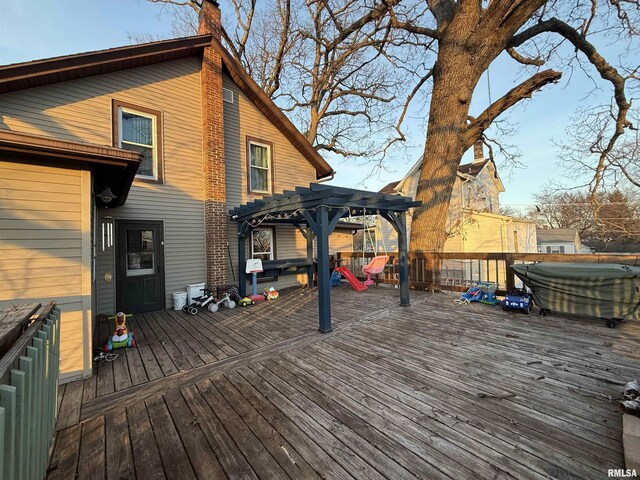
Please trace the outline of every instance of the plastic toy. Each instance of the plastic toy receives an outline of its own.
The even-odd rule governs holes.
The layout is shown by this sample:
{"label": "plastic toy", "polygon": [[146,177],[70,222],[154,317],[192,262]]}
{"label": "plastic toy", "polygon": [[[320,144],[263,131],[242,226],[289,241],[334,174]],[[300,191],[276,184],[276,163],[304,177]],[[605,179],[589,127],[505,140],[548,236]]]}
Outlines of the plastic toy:
{"label": "plastic toy", "polygon": [[128,347],[135,347],[136,343],[133,335],[133,331],[128,329],[126,323],[126,317],[132,316],[132,314],[126,314],[122,312],[118,312],[115,316],[109,317],[109,319],[115,319],[115,329],[113,334],[109,337],[107,342],[104,347],[104,352],[109,352],[114,349]]}
{"label": "plastic toy", "polygon": [[210,304],[215,301],[215,297],[212,291],[206,288],[203,290],[204,294],[202,296],[193,298],[194,301],[189,305],[185,305],[183,308],[183,312],[194,315],[198,313],[198,309],[206,307]]}
{"label": "plastic toy", "polygon": [[221,300],[214,300],[208,304],[207,308],[211,312],[215,312],[219,310],[220,305],[225,306],[230,309],[235,308],[236,302],[232,300],[230,295],[231,294],[227,293],[222,296]]}
{"label": "plastic toy", "polygon": [[342,275],[338,271],[334,269],[331,275],[330,280],[330,288],[337,287],[341,286]]}
{"label": "plastic toy", "polygon": [[261,259],[248,259],[246,263],[246,273],[252,275],[252,294],[248,296],[254,303],[258,301],[265,301],[265,296],[257,293],[257,274],[263,272],[262,263]]}
{"label": "plastic toy", "polygon": [[528,315],[533,309],[533,299],[530,293],[523,289],[516,288],[508,292],[505,298],[502,302],[502,306],[505,311],[510,310],[520,310],[526,312]]}
{"label": "plastic toy", "polygon": [[276,291],[274,287],[264,288],[263,294],[268,301],[277,299],[279,298],[279,294],[277,290]]}
{"label": "plastic toy", "polygon": [[358,280],[352,272],[345,266],[341,266],[334,269],[343,276],[352,286],[355,291],[360,292],[367,289],[368,287]]}
{"label": "plastic toy", "polygon": [[494,292],[483,292],[479,301],[481,303],[489,305],[500,305],[501,301],[497,298]]}
{"label": "plastic toy", "polygon": [[479,302],[484,292],[480,287],[475,286],[471,287],[457,299],[456,298],[456,303],[464,304],[468,304],[472,302]]}
{"label": "plastic toy", "polygon": [[252,305],[255,303],[252,299],[248,297],[243,297],[238,303],[241,307],[245,307],[251,305]]}

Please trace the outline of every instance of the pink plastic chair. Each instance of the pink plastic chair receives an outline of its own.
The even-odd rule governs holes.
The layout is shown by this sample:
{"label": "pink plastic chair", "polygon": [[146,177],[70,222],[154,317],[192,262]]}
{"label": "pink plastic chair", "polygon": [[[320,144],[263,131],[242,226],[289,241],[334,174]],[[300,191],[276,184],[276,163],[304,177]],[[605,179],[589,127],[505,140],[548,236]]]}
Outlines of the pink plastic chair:
{"label": "pink plastic chair", "polygon": [[386,255],[377,256],[372,259],[370,263],[362,267],[362,271],[363,275],[367,275],[367,279],[365,280],[364,285],[369,286],[373,285],[375,282],[371,278],[371,274],[379,274],[383,272],[385,267],[388,262],[390,257]]}

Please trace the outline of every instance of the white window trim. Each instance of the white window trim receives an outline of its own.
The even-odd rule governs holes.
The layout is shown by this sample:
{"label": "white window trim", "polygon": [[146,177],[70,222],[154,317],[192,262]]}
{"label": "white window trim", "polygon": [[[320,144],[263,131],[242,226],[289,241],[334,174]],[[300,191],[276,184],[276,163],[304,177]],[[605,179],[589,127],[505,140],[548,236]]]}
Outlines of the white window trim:
{"label": "white window trim", "polygon": [[[256,169],[263,170],[267,171],[267,176],[268,190],[261,190],[255,189],[251,183],[251,170],[249,173],[249,188],[250,192],[261,193],[271,193],[273,187],[272,184],[272,177],[271,173],[272,163],[272,156],[271,145],[252,140],[249,140],[249,148],[247,154],[250,156],[248,164],[250,170],[255,168]],[[268,155],[268,167],[264,167],[256,166],[252,165],[251,150],[251,145],[254,145],[266,148]]]}
{"label": "white window trim", "polygon": [[255,259],[254,245],[253,236],[256,231],[266,231],[270,232],[270,243],[269,252],[257,252],[257,254],[262,255],[269,254],[269,260],[275,260],[274,243],[274,237],[275,233],[274,229],[270,228],[256,228],[251,231],[251,257]]}
{"label": "white window trim", "polygon": [[[158,180],[158,169],[157,120],[157,116],[155,115],[143,112],[133,109],[120,106],[118,108],[118,147],[123,149],[123,145],[133,145],[152,149],[152,161],[153,176],[137,174],[134,176],[137,178],[149,180]],[[137,142],[123,141],[123,124],[122,113],[128,113],[151,119],[152,123],[152,137],[153,145],[138,144]]]}

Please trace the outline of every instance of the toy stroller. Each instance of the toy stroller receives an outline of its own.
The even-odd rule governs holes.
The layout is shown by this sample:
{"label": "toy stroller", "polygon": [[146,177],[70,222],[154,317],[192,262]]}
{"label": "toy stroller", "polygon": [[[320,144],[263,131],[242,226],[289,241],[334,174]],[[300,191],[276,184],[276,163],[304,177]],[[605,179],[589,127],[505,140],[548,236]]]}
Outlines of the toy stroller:
{"label": "toy stroller", "polygon": [[197,315],[199,308],[203,308],[208,306],[213,302],[215,302],[215,297],[212,291],[206,288],[203,291],[203,295],[198,297],[193,298],[193,302],[189,305],[185,305],[183,308],[183,311],[192,315]]}

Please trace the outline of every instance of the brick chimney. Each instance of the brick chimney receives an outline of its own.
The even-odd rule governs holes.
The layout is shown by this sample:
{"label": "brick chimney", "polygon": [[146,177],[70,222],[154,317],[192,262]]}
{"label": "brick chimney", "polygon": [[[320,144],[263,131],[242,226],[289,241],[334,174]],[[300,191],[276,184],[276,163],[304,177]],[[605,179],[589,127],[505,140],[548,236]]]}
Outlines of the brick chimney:
{"label": "brick chimney", "polygon": [[[228,284],[227,226],[226,183],[225,171],[222,84],[222,58],[213,45],[204,49],[201,71],[203,152],[205,206],[206,261],[207,267],[207,283],[210,287]],[[198,34],[211,34],[219,43],[221,38],[221,15],[217,2],[212,0],[203,0],[199,16]]]}
{"label": "brick chimney", "polygon": [[473,163],[482,162],[484,159],[483,147],[483,143],[481,139],[475,142],[473,147],[474,155]]}

